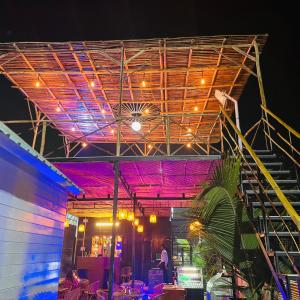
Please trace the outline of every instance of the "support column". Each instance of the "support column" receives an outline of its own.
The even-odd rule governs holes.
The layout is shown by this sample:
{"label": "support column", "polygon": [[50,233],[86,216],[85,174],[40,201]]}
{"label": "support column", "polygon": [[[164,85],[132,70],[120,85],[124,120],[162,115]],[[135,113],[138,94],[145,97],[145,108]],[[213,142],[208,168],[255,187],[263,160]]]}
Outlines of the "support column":
{"label": "support column", "polygon": [[167,150],[167,154],[169,157],[171,152],[170,149],[170,118],[168,115],[166,118],[166,134]]}
{"label": "support column", "polygon": [[46,133],[46,129],[47,125],[46,121],[43,121],[42,124],[42,135],[41,139],[40,154],[43,155],[44,153],[45,143]]}
{"label": "support column", "polygon": [[[135,275],[135,260],[136,236],[135,237],[136,233],[134,222],[134,220],[133,219],[132,226],[132,287],[134,287]],[[136,195],[134,195],[133,200],[133,211],[135,217],[136,203]]]}
{"label": "support column", "polygon": [[118,114],[117,127],[117,135],[116,154],[118,156],[120,156],[121,142],[121,123],[122,107],[123,89],[123,82],[124,64],[124,47],[122,47],[121,50],[121,56],[120,75],[120,83],[119,81],[120,88],[119,103]]}
{"label": "support column", "polygon": [[119,161],[115,161],[114,164],[114,190],[113,211],[113,217],[112,234],[111,247],[110,260],[109,281],[108,300],[114,299],[113,298],[113,293],[114,273],[114,260],[115,248],[116,228],[117,209],[118,201],[118,197],[119,177]]}

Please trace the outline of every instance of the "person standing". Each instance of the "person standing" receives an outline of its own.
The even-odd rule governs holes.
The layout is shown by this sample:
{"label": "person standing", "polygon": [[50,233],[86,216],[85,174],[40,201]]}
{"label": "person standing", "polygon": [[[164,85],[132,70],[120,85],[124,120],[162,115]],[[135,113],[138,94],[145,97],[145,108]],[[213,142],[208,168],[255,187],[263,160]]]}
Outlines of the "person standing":
{"label": "person standing", "polygon": [[166,248],[164,244],[162,244],[161,247],[161,256],[160,263],[158,265],[163,272],[164,283],[168,283],[168,254],[166,250]]}

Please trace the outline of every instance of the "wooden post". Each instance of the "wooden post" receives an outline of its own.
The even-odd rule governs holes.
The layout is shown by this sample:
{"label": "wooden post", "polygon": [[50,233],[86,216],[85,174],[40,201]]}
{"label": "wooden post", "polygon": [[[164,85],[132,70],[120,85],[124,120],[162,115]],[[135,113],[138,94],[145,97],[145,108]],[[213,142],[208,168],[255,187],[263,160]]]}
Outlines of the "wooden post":
{"label": "wooden post", "polygon": [[166,119],[166,133],[167,149],[167,154],[169,157],[171,152],[170,149],[170,120],[169,118],[171,117],[167,116]]}
{"label": "wooden post", "polygon": [[111,245],[110,260],[109,279],[108,300],[114,299],[113,298],[113,293],[114,273],[114,262],[115,248],[116,228],[116,219],[117,213],[118,197],[119,177],[119,161],[115,161],[113,167],[114,165],[114,192],[113,209],[113,213],[112,236]]}
{"label": "wooden post", "polygon": [[43,155],[45,146],[46,130],[47,124],[44,120],[42,123],[42,135],[41,139],[40,154]]}

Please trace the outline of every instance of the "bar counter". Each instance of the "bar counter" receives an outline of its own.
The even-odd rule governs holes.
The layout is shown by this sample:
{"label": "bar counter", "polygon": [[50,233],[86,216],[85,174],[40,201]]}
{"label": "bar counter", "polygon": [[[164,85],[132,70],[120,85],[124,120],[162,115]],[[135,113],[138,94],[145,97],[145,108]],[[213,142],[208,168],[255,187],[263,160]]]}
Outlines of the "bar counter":
{"label": "bar counter", "polygon": [[[110,258],[108,257],[84,257],[78,256],[77,259],[77,267],[78,271],[83,270],[87,277],[90,283],[100,280],[100,285],[102,288],[107,286],[105,281],[108,281],[108,274],[110,267]],[[119,257],[115,257],[114,266],[114,279],[116,283],[119,283],[120,275],[120,259]]]}

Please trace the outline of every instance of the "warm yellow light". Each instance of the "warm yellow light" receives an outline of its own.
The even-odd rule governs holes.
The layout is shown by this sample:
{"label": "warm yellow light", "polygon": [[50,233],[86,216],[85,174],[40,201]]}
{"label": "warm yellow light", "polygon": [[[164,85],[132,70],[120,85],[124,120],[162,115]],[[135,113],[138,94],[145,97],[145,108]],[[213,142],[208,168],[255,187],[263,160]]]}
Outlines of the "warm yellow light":
{"label": "warm yellow light", "polygon": [[91,87],[95,87],[95,85],[94,81],[91,81],[90,84]]}
{"label": "warm yellow light", "polygon": [[78,228],[78,232],[84,232],[85,230],[85,225],[84,224],[80,224]]}
{"label": "warm yellow light", "polygon": [[186,147],[187,146],[189,148],[191,148],[191,143],[187,143]]}
{"label": "warm yellow light", "polygon": [[194,111],[198,111],[198,107],[196,105],[194,108]]}
{"label": "warm yellow light", "polygon": [[65,228],[66,226],[66,228],[70,226],[70,223],[68,219],[66,221],[65,219],[64,226]]}
{"label": "warm yellow light", "polygon": [[192,232],[195,228],[194,225],[192,224],[194,223],[190,224],[189,228]]}
{"label": "warm yellow light", "polygon": [[83,142],[82,145],[83,148],[86,148],[88,144],[85,142]]}
{"label": "warm yellow light", "polygon": [[37,88],[40,87],[40,81],[36,81],[35,84],[36,89]]}
{"label": "warm yellow light", "polygon": [[149,108],[145,109],[145,113],[148,114],[149,114],[149,109],[147,109]]}
{"label": "warm yellow light", "polygon": [[[110,227],[114,224],[111,222],[97,222],[96,225],[98,227]],[[117,222],[115,223],[116,227],[119,226],[119,222]]]}
{"label": "warm yellow light", "polygon": [[201,229],[201,223],[199,221],[196,221],[192,222],[189,226],[190,231],[198,230]]}
{"label": "warm yellow light", "polygon": [[134,213],[132,212],[128,212],[127,216],[127,220],[129,221],[133,221],[134,219]]}
{"label": "warm yellow light", "polygon": [[150,149],[152,148],[152,144],[148,144],[147,148],[148,146],[148,149]]}
{"label": "warm yellow light", "polygon": [[187,131],[190,132],[193,130],[190,128],[189,127]]}
{"label": "warm yellow light", "polygon": [[117,237],[117,242],[122,242],[122,237],[120,236]]}
{"label": "warm yellow light", "polygon": [[150,223],[157,223],[157,216],[155,214],[151,214],[149,219]]}
{"label": "warm yellow light", "polygon": [[60,107],[56,107],[56,112],[60,112],[61,110],[61,108]]}
{"label": "warm yellow light", "polygon": [[101,113],[104,114],[105,114],[106,110],[105,112],[105,109],[101,109]]}
{"label": "warm yellow light", "polygon": [[144,229],[143,225],[138,225],[137,230],[137,232],[141,233],[145,230]]}
{"label": "warm yellow light", "polygon": [[146,82],[143,80],[141,83],[142,87],[146,87]]}
{"label": "warm yellow light", "polygon": [[119,218],[120,220],[124,220],[127,219],[128,212],[125,210],[120,210],[119,213]]}
{"label": "warm yellow light", "polygon": [[202,77],[201,81],[200,81],[203,86],[205,83],[205,79],[203,78]]}
{"label": "warm yellow light", "polygon": [[137,226],[139,225],[139,219],[137,217],[134,221],[134,225]]}
{"label": "warm yellow light", "polygon": [[114,133],[114,129],[111,129],[110,133],[111,132],[113,135]]}

